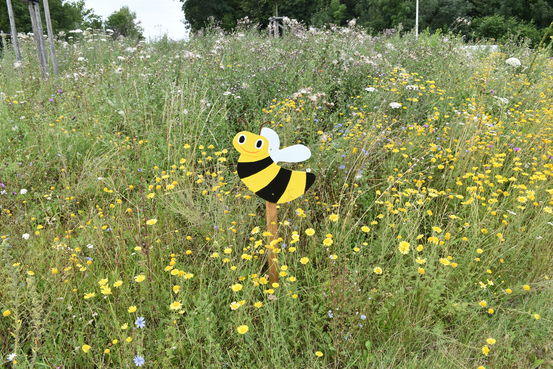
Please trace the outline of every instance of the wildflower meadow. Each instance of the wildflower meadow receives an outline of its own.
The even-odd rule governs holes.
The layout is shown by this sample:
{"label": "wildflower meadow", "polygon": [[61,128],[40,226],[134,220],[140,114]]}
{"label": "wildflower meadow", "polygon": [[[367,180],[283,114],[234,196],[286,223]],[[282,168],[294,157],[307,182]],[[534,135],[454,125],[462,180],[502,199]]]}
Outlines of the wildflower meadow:
{"label": "wildflower meadow", "polygon": [[[448,368],[492,369],[553,368],[553,61],[548,48],[509,43],[492,50],[485,47],[469,48],[456,35],[422,33],[418,39],[411,33],[374,37],[355,27],[306,30],[297,25],[282,38],[272,38],[254,28],[241,26],[231,34],[212,28],[186,42],[131,42],[88,31],[57,42],[60,75],[42,80],[31,38],[21,40],[24,62],[17,64],[11,50],[4,51],[0,64],[0,368]],[[309,161],[279,166],[316,174],[314,185],[300,199],[278,206],[278,242],[268,243],[264,201],[247,190],[236,173],[238,155],[231,142],[237,131],[259,133],[263,124],[278,133],[283,147],[300,143],[312,149]],[[266,257],[269,247],[278,257],[279,283],[268,283]]]}

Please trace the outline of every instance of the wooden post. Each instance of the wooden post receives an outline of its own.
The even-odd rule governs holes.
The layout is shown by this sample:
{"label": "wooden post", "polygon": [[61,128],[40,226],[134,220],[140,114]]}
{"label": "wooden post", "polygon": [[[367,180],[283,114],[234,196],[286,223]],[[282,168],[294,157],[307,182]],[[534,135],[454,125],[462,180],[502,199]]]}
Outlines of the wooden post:
{"label": "wooden post", "polygon": [[50,15],[49,8],[48,0],[43,0],[44,9],[45,17],[47,28],[48,35],[50,48],[50,55],[54,74],[58,75],[58,65],[55,50],[54,38]]}
{"label": "wooden post", "polygon": [[11,0],[6,0],[8,11],[8,15],[10,24],[11,32],[12,44],[15,50],[16,58],[17,61],[20,62],[22,58],[21,59],[21,54],[18,40],[16,27],[15,22],[15,21]]}
{"label": "wooden post", "polygon": [[46,57],[44,53],[43,44],[43,40],[42,30],[41,28],[39,32],[38,26],[37,13],[35,10],[35,4],[32,0],[28,2],[28,6],[34,35],[37,46],[37,52],[42,74],[43,78],[47,77],[48,72],[47,71]]}
{"label": "wooden post", "polygon": [[35,14],[36,14],[37,28],[40,37],[39,38],[42,55],[46,68],[47,74],[48,72],[48,61],[45,49],[44,34],[42,25],[42,21],[40,11],[40,7],[38,1],[39,0],[37,0],[33,3]]}
{"label": "wooden post", "polygon": [[[276,204],[271,202],[266,202],[266,213],[267,231],[272,234],[269,238],[269,243],[272,241],[277,239],[278,226],[277,219],[277,211]],[[274,252],[274,248],[269,247],[268,252],[268,260],[267,258],[268,266],[269,282],[270,284],[278,282],[279,278],[277,263],[277,254]]]}

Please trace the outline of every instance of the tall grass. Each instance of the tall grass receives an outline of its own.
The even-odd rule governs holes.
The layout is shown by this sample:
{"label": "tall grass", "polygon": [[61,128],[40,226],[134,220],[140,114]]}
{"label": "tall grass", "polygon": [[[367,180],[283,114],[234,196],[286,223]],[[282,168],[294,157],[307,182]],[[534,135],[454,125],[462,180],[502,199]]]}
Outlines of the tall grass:
{"label": "tall grass", "polygon": [[[553,64],[546,54],[509,43],[496,53],[467,51],[454,35],[371,37],[353,28],[312,31],[297,28],[282,39],[273,39],[246,27],[230,35],[214,29],[185,43],[165,41],[134,45],[93,33],[57,46],[62,74],[41,82],[30,40],[22,40],[26,62],[15,69],[12,53],[0,58],[0,281],[0,362],[10,368],[131,368],[142,362],[149,368],[531,368],[551,366],[553,185]],[[279,133],[284,147],[300,142],[310,147],[314,156],[303,164],[283,166],[316,173],[316,184],[302,199],[279,207],[279,285],[268,286],[265,276],[264,204],[241,184],[235,172],[237,157],[230,140],[241,129],[257,133],[265,121]],[[522,60],[520,68],[504,63],[510,56]],[[138,328],[137,317],[145,318],[145,328]],[[243,335],[236,330],[243,324],[250,329]]]}

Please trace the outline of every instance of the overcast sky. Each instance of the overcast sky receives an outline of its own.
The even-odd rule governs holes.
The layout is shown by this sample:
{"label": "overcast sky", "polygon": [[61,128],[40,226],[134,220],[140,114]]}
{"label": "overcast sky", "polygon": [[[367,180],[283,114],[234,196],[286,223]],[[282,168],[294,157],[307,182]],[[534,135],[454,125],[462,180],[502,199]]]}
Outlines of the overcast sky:
{"label": "overcast sky", "polygon": [[95,13],[103,17],[104,21],[113,12],[119,10],[122,6],[127,6],[131,11],[135,12],[144,30],[144,35],[147,39],[159,37],[166,33],[171,39],[178,40],[187,38],[187,36],[183,22],[184,18],[184,14],[182,11],[182,3],[177,0],[85,0],[86,7],[94,9]]}

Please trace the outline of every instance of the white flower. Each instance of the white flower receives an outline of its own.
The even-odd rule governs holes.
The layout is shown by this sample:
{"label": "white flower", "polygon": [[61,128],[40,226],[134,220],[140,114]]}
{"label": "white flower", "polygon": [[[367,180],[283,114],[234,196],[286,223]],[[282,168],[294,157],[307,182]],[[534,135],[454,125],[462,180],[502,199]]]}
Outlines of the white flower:
{"label": "white flower", "polygon": [[366,91],[371,92],[375,92],[376,90],[376,88],[372,87],[369,87],[365,88]]}
{"label": "white flower", "polygon": [[20,194],[25,195],[28,191],[28,190],[24,188],[20,190]]}
{"label": "white flower", "polygon": [[409,90],[417,90],[420,88],[416,85],[407,85],[405,88]]}
{"label": "white flower", "polygon": [[392,102],[388,105],[393,109],[397,109],[401,107],[403,105],[400,103],[396,102]]}
{"label": "white flower", "polygon": [[7,354],[7,358],[6,356],[8,362],[12,362],[16,357],[17,356],[16,353],[12,353],[8,355]]}
{"label": "white flower", "polygon": [[17,61],[15,63],[14,61],[14,65],[13,63],[15,69],[17,69],[21,68],[22,64],[21,62]]}
{"label": "white flower", "polygon": [[521,66],[521,62],[518,58],[512,57],[510,58],[509,58],[505,61],[506,63],[507,64],[513,67],[519,67]]}
{"label": "white flower", "polygon": [[77,61],[82,62],[87,60],[83,57],[81,56],[77,58]]}
{"label": "white flower", "polygon": [[22,235],[22,238],[26,240],[28,240],[30,238],[30,234],[26,233]]}

